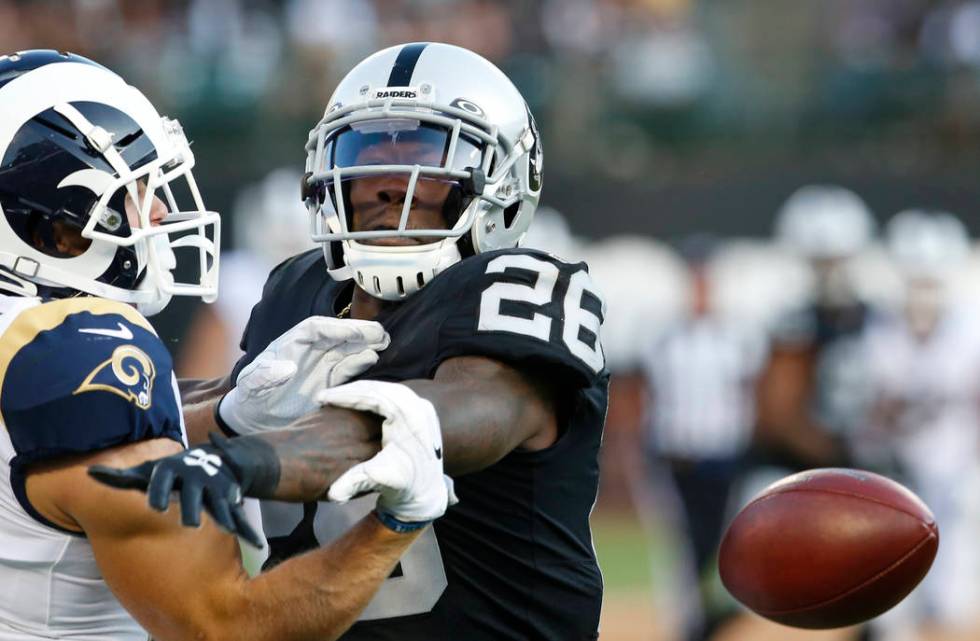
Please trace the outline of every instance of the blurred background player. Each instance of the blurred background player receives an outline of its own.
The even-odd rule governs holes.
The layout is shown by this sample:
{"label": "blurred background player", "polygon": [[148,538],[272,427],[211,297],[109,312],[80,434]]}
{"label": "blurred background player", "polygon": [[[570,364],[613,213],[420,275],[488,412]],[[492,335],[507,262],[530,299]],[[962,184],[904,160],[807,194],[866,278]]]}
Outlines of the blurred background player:
{"label": "blurred background player", "polygon": [[684,638],[692,640],[709,639],[722,615],[720,606],[711,599],[715,559],[728,510],[729,493],[738,480],[755,426],[755,385],[766,351],[763,326],[738,322],[719,304],[718,285],[712,269],[718,248],[718,240],[701,234],[683,240],[678,250],[687,268],[687,309],[658,334],[643,355],[643,369],[647,383],[645,444],[652,478],[665,483],[668,491],[675,494],[680,509],[678,541],[689,544],[691,578],[680,583],[697,587],[695,592],[678,601],[693,614],[684,621]]}
{"label": "blurred background player", "polygon": [[301,202],[294,197],[302,175],[299,171],[284,167],[272,171],[258,182],[244,188],[236,198],[230,219],[235,249],[222,253],[222,268],[219,280],[221,295],[214,305],[200,306],[181,344],[175,365],[182,377],[201,379],[211,378],[225,374],[241,356],[240,339],[252,308],[261,298],[262,285],[271,269],[287,258],[312,247],[309,217]]}
{"label": "blurred background player", "polygon": [[718,245],[715,239],[702,235],[688,238],[680,244],[680,253],[687,266],[687,311],[661,332],[643,356],[643,366],[647,381],[646,426],[645,440],[649,463],[656,477],[664,474],[682,509],[680,527],[693,555],[693,584],[698,586],[698,592],[687,597],[701,605],[691,609],[701,614],[689,620],[685,638],[694,641],[709,638],[719,618],[718,605],[709,601],[718,547],[727,514],[730,491],[738,480],[754,431],[756,382],[766,354],[764,327],[727,316],[717,300],[716,284],[713,280],[712,267]]}
{"label": "blurred background player", "polygon": [[980,537],[980,338],[976,302],[964,297],[962,277],[970,249],[968,236],[961,222],[951,213],[908,209],[890,220],[885,230],[888,252],[900,277],[902,292],[897,313],[877,315],[864,336],[873,409],[863,434],[862,463],[901,479],[930,506],[941,528],[942,541],[934,566],[922,584],[907,600],[875,623],[876,639],[889,641],[967,638],[980,616],[980,553],[976,544]]}
{"label": "blurred background player", "polygon": [[[809,300],[785,313],[773,329],[769,359],[762,374],[758,390],[757,454],[763,464],[783,468],[772,472],[773,478],[811,467],[842,465],[849,460],[847,435],[863,417],[865,398],[861,365],[856,347],[868,317],[868,305],[862,298],[857,261],[871,242],[875,223],[865,203],[854,193],[839,186],[809,185],[793,193],[780,210],[776,222],[776,237],[781,246],[810,265],[813,283]],[[760,480],[755,483],[758,489],[769,483]]]}

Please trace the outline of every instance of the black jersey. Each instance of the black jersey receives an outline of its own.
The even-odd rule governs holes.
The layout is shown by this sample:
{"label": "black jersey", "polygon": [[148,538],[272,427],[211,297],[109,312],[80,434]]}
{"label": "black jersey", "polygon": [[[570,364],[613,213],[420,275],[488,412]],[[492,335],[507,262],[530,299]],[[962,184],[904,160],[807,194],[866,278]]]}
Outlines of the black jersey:
{"label": "black jersey", "polygon": [[[361,378],[394,381],[432,377],[442,361],[459,355],[484,355],[548,377],[560,389],[559,421],[561,433],[555,445],[538,452],[513,451],[489,468],[455,478],[459,501],[412,547],[356,625],[342,638],[349,641],[520,640],[572,641],[596,638],[603,585],[591,538],[589,516],[597,494],[598,454],[607,402],[608,377],[598,336],[603,309],[583,263],[569,264],[542,252],[511,248],[470,257],[448,269],[403,303],[385,309],[377,319],[391,335],[391,345]],[[334,316],[349,302],[354,284],[333,282],[326,273],[322,256],[317,249],[286,261],[272,272],[241,341],[245,357],[236,366],[233,377],[279,335],[311,314]],[[267,502],[262,511],[274,562],[323,543],[324,513],[336,514],[339,507],[327,503],[299,505]]]}

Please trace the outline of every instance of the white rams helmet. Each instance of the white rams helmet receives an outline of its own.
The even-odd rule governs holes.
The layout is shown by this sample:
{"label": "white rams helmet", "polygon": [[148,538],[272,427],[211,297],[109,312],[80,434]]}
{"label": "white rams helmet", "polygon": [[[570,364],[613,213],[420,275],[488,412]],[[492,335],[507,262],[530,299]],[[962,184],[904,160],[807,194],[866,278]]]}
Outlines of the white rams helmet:
{"label": "white rams helmet", "polygon": [[[0,220],[0,290],[24,295],[62,297],[83,293],[134,304],[147,316],[161,310],[173,295],[199,296],[210,302],[216,297],[221,224],[217,213],[206,211],[192,173],[195,159],[179,122],[160,116],[143,94],[108,69],[78,55],[38,49],[0,57]],[[186,282],[176,282],[173,273],[178,261],[173,249],[187,249],[198,276]],[[54,238],[65,228],[73,229],[84,242],[72,251],[63,251]],[[158,199],[169,209],[161,221],[151,220],[151,212]]]}
{"label": "white rams helmet", "polygon": [[[330,100],[324,116],[309,135],[303,196],[312,217],[313,240],[323,243],[329,274],[337,280],[352,279],[369,294],[385,300],[400,300],[416,292],[440,272],[470,254],[516,246],[530,225],[541,191],[542,149],[535,123],[521,94],[498,68],[470,50],[442,43],[412,43],[384,49],[361,62],[342,80]],[[394,174],[407,184],[398,227],[354,231],[350,190],[355,181]],[[423,230],[409,220],[414,198],[423,180],[451,185],[442,210],[445,225]],[[366,159],[361,152],[371,145],[419,142],[431,151],[423,156],[380,160]],[[410,237],[427,239],[420,244],[370,244],[374,238]]]}

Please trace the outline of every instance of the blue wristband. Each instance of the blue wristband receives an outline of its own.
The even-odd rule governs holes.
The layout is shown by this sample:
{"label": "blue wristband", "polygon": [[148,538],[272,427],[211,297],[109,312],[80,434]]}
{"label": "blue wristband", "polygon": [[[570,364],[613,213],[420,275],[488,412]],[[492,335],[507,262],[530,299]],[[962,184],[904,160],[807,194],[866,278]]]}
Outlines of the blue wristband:
{"label": "blue wristband", "polygon": [[375,509],[374,514],[379,521],[387,528],[397,533],[409,533],[423,529],[431,523],[431,521],[408,522],[400,520],[389,513],[380,509]]}

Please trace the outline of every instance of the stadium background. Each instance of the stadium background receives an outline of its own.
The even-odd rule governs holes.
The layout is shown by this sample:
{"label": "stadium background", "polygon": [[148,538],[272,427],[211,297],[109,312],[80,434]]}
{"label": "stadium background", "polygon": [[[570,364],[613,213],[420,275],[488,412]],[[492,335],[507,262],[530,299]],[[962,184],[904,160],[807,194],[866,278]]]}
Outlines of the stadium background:
{"label": "stadium background", "polygon": [[[69,2],[0,0],[0,52],[43,47],[73,51],[101,61],[147,93],[161,112],[181,119],[199,160],[196,175],[208,205],[224,214],[224,247],[241,249],[249,242],[234,220],[245,216],[240,193],[278,167],[301,169],[307,131],[318,119],[337,79],[357,60],[381,47],[406,41],[433,40],[465,45],[497,63],[521,89],[535,114],[544,139],[546,178],[543,203],[563,214],[575,236],[569,250],[587,256],[595,242],[625,235],[653,243],[668,256],[668,245],[696,231],[762,243],[770,236],[777,209],[796,188],[809,183],[839,183],[859,193],[880,223],[907,206],[943,209],[955,213],[974,234],[979,233],[980,105],[980,2],[905,0],[566,0],[489,2],[476,0],[195,0],[76,0]],[[670,610],[679,553],[668,519],[637,515],[632,462],[605,460],[607,473],[595,516],[596,542],[608,591],[603,640],[676,639],[678,625]],[[641,428],[635,381],[625,374],[607,440],[607,460],[636,439]],[[178,358],[197,305],[178,300],[157,320]],[[611,285],[656,303],[657,289],[619,272]],[[797,638],[787,630],[744,621],[747,630],[724,638]],[[631,372],[630,336],[614,336],[624,372]],[[631,326],[653,330],[664,320],[657,316]],[[834,634],[798,638],[839,638]]]}

